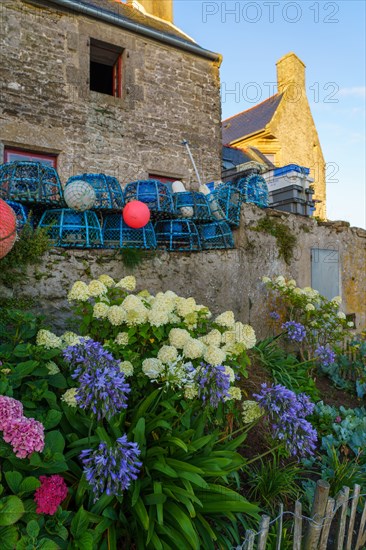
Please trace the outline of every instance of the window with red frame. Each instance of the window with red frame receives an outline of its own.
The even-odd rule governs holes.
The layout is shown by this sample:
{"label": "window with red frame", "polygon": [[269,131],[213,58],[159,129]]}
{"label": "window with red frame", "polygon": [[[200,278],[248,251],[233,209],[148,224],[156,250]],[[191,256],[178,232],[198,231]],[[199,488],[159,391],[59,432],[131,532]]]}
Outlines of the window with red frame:
{"label": "window with red frame", "polygon": [[6,147],[4,151],[4,162],[21,161],[35,161],[44,163],[49,165],[57,169],[57,155],[35,152],[13,148]]}
{"label": "window with red frame", "polygon": [[123,49],[113,45],[91,38],[90,41],[90,71],[89,86],[91,91],[109,95],[116,97],[122,97],[122,57]]}

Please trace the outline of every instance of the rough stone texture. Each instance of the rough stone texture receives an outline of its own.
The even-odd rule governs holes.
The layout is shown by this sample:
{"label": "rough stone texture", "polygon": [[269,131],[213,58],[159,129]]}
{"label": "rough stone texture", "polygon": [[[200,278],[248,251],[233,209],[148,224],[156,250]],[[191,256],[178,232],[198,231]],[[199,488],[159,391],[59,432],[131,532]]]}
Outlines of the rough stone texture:
{"label": "rough stone texture", "polygon": [[234,310],[238,319],[252,324],[260,336],[266,335],[267,309],[261,277],[281,274],[295,278],[300,286],[311,286],[310,248],[319,248],[339,251],[340,265],[341,292],[344,301],[342,307],[345,313],[356,313],[357,330],[365,327],[366,323],[366,231],[361,229],[344,227],[341,233],[329,223],[325,226],[318,226],[315,220],[290,214],[281,213],[282,220],[297,236],[298,242],[291,265],[287,265],[279,256],[275,238],[265,233],[254,230],[260,219],[266,216],[274,216],[278,222],[278,212],[270,209],[264,211],[252,205],[243,205],[240,228],[235,231],[236,248],[232,250],[191,253],[170,253],[163,251],[150,255],[134,270],[126,269],[117,251],[100,250],[80,251],[53,248],[40,266],[29,271],[29,278],[14,288],[0,288],[0,295],[8,297],[32,297],[36,299],[38,310],[46,313],[56,327],[63,327],[68,313],[67,292],[76,280],[88,281],[104,273],[118,279],[128,274],[134,274],[138,281],[138,289],[146,288],[152,292],[171,289],[184,296],[194,296],[198,302],[209,306],[214,314],[230,309]]}
{"label": "rough stone texture", "polygon": [[[35,2],[18,0],[2,0],[0,7],[0,26],[2,59],[0,117],[0,159],[4,158],[1,149],[6,146],[58,154],[58,169],[63,184],[70,176],[83,172],[102,172],[115,176],[123,184],[146,177],[150,173],[175,177],[193,185],[195,178],[187,152],[181,144],[183,138],[188,139],[203,181],[219,180],[221,167],[220,134],[220,120],[221,116],[219,70],[218,64],[208,60],[94,19],[52,7],[43,7]],[[123,98],[116,98],[89,90],[89,47],[91,37],[123,48]]]}

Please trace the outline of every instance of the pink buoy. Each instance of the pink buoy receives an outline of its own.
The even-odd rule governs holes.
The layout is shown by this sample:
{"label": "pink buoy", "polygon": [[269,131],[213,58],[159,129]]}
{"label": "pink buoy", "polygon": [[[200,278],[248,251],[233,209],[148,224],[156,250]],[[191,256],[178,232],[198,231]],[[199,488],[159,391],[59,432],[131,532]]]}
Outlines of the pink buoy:
{"label": "pink buoy", "polygon": [[130,227],[135,229],[139,229],[146,226],[150,219],[150,211],[147,205],[140,201],[135,200],[128,203],[124,208],[122,214],[124,222]]}
{"label": "pink buoy", "polygon": [[4,257],[9,253],[13,246],[15,242],[16,238],[16,216],[12,208],[4,201],[0,198],[0,259]]}

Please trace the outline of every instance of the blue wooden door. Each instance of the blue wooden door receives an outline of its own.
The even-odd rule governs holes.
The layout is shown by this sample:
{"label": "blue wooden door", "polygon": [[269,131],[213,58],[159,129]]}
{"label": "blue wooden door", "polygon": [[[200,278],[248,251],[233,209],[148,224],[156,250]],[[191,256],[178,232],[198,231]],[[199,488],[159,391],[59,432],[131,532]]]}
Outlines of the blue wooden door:
{"label": "blue wooden door", "polygon": [[331,299],[336,296],[340,295],[340,286],[339,255],[339,250],[313,248],[311,251],[311,277],[312,287],[325,297]]}

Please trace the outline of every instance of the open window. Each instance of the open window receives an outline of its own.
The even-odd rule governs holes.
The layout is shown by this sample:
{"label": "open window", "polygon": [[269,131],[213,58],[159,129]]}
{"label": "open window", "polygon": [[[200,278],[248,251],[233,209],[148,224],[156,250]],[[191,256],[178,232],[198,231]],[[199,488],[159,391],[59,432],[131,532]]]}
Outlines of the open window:
{"label": "open window", "polygon": [[119,47],[91,38],[90,43],[90,90],[104,94],[110,95],[116,97],[122,97],[122,57],[123,49]]}

